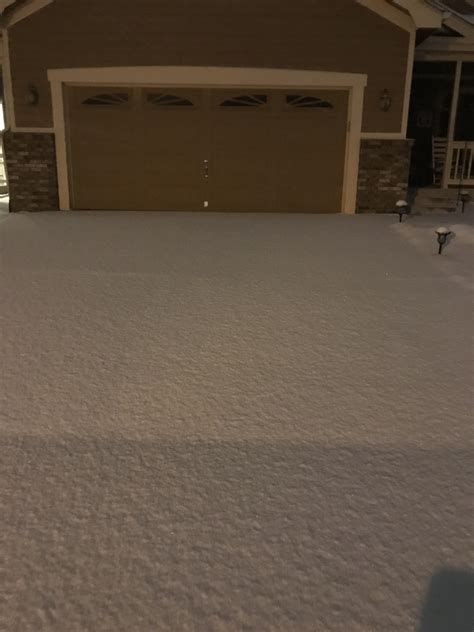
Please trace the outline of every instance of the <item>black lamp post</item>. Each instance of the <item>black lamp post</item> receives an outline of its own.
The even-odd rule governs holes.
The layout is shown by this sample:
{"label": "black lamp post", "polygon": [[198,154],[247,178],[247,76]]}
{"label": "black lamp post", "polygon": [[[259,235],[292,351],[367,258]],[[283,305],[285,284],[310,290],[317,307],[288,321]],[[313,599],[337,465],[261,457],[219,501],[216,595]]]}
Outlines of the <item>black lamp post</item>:
{"label": "black lamp post", "polygon": [[471,197],[468,191],[464,190],[463,189],[460,193],[459,197],[462,203],[462,212],[463,214],[465,210],[465,206],[471,199]]}
{"label": "black lamp post", "polygon": [[437,241],[439,245],[438,254],[440,255],[442,254],[442,250],[447,241],[447,238],[451,235],[451,231],[447,228],[443,227],[439,227],[441,228],[436,229],[437,239]]}
{"label": "black lamp post", "polygon": [[396,211],[399,216],[399,221],[401,224],[403,216],[409,213],[409,209],[408,204],[405,200],[398,200],[396,204]]}

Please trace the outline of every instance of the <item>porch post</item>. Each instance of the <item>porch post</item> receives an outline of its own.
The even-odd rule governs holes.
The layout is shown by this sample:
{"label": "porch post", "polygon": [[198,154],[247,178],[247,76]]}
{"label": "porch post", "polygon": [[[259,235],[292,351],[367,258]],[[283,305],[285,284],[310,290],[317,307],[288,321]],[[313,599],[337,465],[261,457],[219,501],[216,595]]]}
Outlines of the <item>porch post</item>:
{"label": "porch post", "polygon": [[442,181],[442,188],[447,188],[450,176],[453,153],[453,142],[454,138],[457,115],[462,68],[462,61],[458,60],[456,63],[456,68],[451,105],[448,132],[446,157]]}

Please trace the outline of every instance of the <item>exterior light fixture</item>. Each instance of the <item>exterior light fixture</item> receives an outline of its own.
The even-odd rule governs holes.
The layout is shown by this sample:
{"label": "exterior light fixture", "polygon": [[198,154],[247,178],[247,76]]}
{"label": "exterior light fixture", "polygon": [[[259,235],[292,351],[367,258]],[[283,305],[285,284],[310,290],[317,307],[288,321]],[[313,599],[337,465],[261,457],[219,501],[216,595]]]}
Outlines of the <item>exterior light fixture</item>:
{"label": "exterior light fixture", "polygon": [[447,238],[451,235],[451,231],[447,228],[443,227],[438,227],[440,228],[436,229],[437,241],[439,245],[438,254],[440,255],[442,254],[442,250],[447,241]]}
{"label": "exterior light fixture", "polygon": [[398,200],[396,204],[396,212],[398,213],[399,217],[399,221],[401,224],[403,216],[408,214],[409,212],[409,208],[408,203],[404,200]]}
{"label": "exterior light fixture", "polygon": [[381,110],[385,112],[389,111],[392,105],[393,100],[389,93],[387,89],[384,89],[380,96],[379,102],[380,108]]}
{"label": "exterior light fixture", "polygon": [[462,213],[466,212],[465,211],[465,205],[470,202],[471,198],[471,197],[470,193],[466,190],[462,190],[460,193],[459,197],[461,201],[462,205]]}
{"label": "exterior light fixture", "polygon": [[26,91],[25,94],[25,103],[30,106],[35,106],[38,104],[39,100],[39,95],[38,91],[36,87],[32,85],[30,85]]}

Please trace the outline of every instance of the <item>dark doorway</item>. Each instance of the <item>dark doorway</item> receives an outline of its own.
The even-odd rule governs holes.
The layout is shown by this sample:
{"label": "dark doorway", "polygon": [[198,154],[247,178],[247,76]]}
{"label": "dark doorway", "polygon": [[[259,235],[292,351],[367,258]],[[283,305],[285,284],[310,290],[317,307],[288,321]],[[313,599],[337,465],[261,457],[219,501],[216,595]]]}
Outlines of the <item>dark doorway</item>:
{"label": "dark doorway", "polygon": [[455,62],[415,62],[408,127],[408,137],[414,139],[415,143],[413,148],[410,175],[410,186],[418,188],[440,184],[444,162],[443,158],[447,145],[448,128],[453,91],[456,66]]}

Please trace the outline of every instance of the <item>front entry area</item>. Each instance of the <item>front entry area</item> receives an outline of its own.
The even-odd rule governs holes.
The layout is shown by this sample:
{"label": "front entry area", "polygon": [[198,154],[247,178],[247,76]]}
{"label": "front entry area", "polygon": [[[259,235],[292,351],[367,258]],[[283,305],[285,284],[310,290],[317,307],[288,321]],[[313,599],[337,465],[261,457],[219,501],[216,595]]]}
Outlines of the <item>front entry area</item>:
{"label": "front entry area", "polygon": [[72,209],[123,210],[263,212],[341,212],[348,126],[348,90],[260,89],[211,89],[151,87],[72,86],[65,87],[67,144],[71,203]]}

